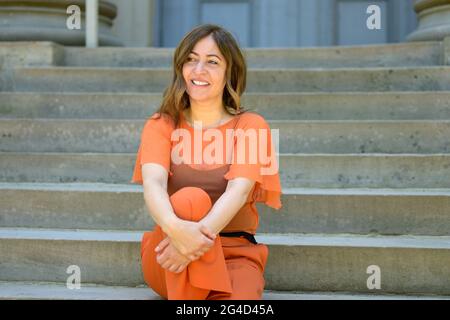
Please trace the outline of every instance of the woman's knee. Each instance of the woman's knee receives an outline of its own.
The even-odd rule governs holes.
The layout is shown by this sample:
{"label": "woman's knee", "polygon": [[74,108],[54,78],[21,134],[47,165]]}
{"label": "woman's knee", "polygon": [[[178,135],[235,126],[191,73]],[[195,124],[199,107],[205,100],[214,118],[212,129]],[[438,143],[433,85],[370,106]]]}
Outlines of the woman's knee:
{"label": "woman's knee", "polygon": [[212,202],[210,197],[207,192],[200,188],[196,187],[184,187],[174,192],[170,197],[170,201],[174,210],[175,214],[180,218],[185,220],[194,221],[198,221],[208,214],[212,206]]}
{"label": "woman's knee", "polygon": [[265,283],[264,275],[255,263],[243,259],[241,263],[232,264],[228,264],[228,268],[230,276],[232,279],[233,292],[229,299],[236,300],[258,300],[262,299]]}

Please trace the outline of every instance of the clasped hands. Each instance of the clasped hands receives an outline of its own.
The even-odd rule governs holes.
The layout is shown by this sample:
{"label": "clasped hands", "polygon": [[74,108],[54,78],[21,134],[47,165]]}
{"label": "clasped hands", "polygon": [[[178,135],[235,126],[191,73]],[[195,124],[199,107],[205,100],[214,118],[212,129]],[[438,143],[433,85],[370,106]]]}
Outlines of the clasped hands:
{"label": "clasped hands", "polygon": [[180,273],[188,266],[190,262],[197,260],[213,246],[215,241],[216,235],[210,231],[208,227],[199,222],[188,221],[180,219],[166,238],[161,241],[155,249],[157,256],[157,261],[161,266],[163,268],[175,273]]}

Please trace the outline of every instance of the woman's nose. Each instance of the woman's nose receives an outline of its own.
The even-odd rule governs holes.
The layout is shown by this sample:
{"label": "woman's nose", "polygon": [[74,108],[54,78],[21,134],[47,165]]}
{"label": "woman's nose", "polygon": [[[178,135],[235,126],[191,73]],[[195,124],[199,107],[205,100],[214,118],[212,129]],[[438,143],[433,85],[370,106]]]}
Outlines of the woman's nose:
{"label": "woman's nose", "polygon": [[195,66],[194,70],[196,71],[194,72],[200,73],[204,71],[204,63],[202,62],[198,62]]}

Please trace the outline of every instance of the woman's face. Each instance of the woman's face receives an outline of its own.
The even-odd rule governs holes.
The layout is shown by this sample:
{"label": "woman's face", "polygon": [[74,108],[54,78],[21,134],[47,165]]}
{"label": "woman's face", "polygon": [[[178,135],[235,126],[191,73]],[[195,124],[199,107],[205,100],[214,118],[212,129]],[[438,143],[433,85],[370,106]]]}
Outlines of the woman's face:
{"label": "woman's face", "polygon": [[[184,63],[182,72],[186,85],[186,90],[192,100],[201,101],[218,99],[222,100],[223,92],[226,82],[225,76],[226,70],[226,62],[215,42],[211,35],[210,35],[198,41],[189,55],[187,61]],[[194,80],[201,82],[194,85]]]}

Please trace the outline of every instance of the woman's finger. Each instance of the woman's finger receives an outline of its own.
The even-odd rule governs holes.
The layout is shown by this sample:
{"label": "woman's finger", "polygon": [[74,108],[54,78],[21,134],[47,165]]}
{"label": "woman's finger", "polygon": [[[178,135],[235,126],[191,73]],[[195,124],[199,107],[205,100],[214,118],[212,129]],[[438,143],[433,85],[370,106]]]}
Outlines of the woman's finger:
{"label": "woman's finger", "polygon": [[185,266],[184,265],[180,265],[179,268],[174,272],[176,273],[180,273],[184,270]]}
{"label": "woman's finger", "polygon": [[198,254],[194,254],[195,260],[197,260],[202,257],[203,254],[201,253],[196,253]]}
{"label": "woman's finger", "polygon": [[174,264],[170,266],[168,270],[171,272],[173,272],[178,271],[176,270],[180,267],[178,265]]}
{"label": "woman's finger", "polygon": [[171,238],[167,237],[161,241],[155,249],[155,252],[162,252],[170,243],[170,239]]}
{"label": "woman's finger", "polygon": [[161,266],[163,269],[167,269],[171,266],[171,262],[169,261],[165,261],[165,262],[161,264]]}
{"label": "woman's finger", "polygon": [[180,271],[178,272],[181,272],[185,270],[189,264],[189,262],[186,262],[182,264],[179,269]]}
{"label": "woman's finger", "polygon": [[159,264],[161,265],[165,263],[169,258],[169,256],[167,252],[166,251],[162,252],[164,253],[158,254],[156,259]]}
{"label": "woman's finger", "polygon": [[194,261],[196,260],[196,256],[193,254],[189,255],[188,256],[189,260]]}

